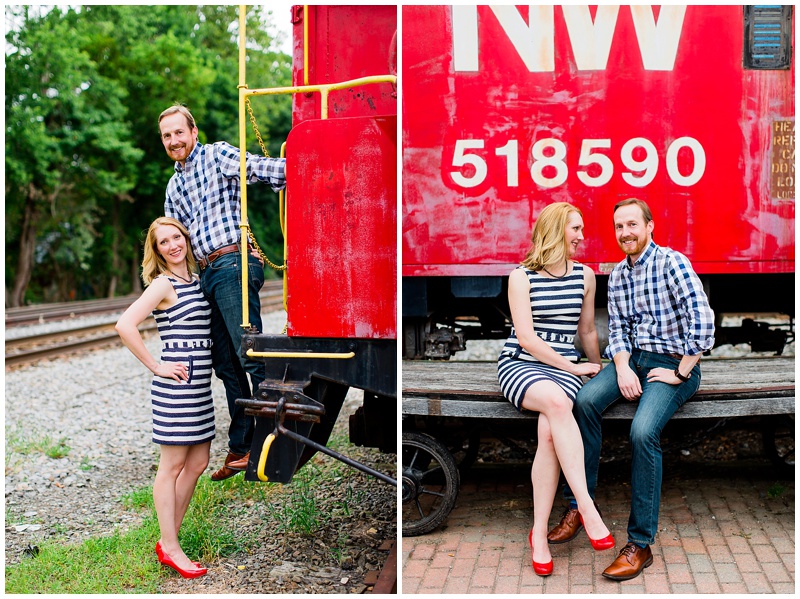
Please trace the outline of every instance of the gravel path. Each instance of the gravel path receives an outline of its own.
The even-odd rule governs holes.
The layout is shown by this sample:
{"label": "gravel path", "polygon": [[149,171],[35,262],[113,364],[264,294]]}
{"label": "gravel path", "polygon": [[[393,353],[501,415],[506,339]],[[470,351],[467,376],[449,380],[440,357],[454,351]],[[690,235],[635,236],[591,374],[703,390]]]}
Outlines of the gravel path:
{"label": "gravel path", "polygon": [[[25,547],[45,540],[68,544],[138,525],[141,515],[123,508],[122,497],[133,490],[151,485],[158,460],[158,447],[152,443],[149,392],[150,375],[126,348],[117,348],[91,351],[67,358],[7,370],[5,416],[5,493],[6,505],[5,564],[19,563]],[[396,539],[396,488],[354,471],[348,478],[360,493],[349,514],[315,538],[264,533],[264,505],[234,506],[230,511],[238,538],[256,535],[264,539],[247,554],[209,562],[209,574],[192,582],[172,575],[165,579],[162,592],[207,593],[317,592],[334,593],[363,592],[368,573],[379,570],[388,555],[387,541]],[[209,472],[220,464],[226,452],[228,417],[222,385],[215,377],[213,385],[216,408],[217,435],[212,444]],[[390,473],[396,456],[351,446],[344,453]],[[331,510],[344,485],[333,482],[331,487],[314,490],[321,511]],[[361,403],[360,392],[351,391],[336,426],[346,431],[347,416]],[[280,331],[285,322],[285,312],[265,315],[265,331]],[[58,447],[59,442],[67,446],[64,457],[47,457],[45,449]],[[145,340],[151,352],[157,353],[159,342],[156,334]],[[336,540],[342,538],[339,559],[332,558]]]}

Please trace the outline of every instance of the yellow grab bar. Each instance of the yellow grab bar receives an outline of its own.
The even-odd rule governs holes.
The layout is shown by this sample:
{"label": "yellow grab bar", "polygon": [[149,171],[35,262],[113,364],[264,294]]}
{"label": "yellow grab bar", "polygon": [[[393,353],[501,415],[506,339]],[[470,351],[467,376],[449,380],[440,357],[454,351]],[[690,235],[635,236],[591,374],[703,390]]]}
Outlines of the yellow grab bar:
{"label": "yellow grab bar", "polygon": [[261,452],[257,468],[257,477],[263,482],[269,482],[268,478],[264,472],[268,454],[271,446],[276,437],[275,433],[270,433],[265,440]]}
{"label": "yellow grab bar", "polygon": [[393,75],[373,75],[336,83],[272,88],[253,89],[251,90],[242,88],[241,92],[243,97],[265,95],[276,95],[319,92],[321,95],[321,119],[328,119],[328,92],[364,85],[378,83],[391,83],[396,84],[397,76]]}
{"label": "yellow grab bar", "polygon": [[334,359],[350,359],[355,356],[355,352],[339,353],[325,353],[303,352],[257,352],[249,348],[246,353],[247,357],[268,358],[311,358]]}

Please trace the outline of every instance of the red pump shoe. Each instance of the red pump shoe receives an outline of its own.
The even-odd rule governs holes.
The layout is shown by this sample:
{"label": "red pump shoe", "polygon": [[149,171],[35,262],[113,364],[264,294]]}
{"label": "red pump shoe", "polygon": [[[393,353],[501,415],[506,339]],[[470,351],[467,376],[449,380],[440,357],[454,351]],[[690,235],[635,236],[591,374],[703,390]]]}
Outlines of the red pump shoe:
{"label": "red pump shoe", "polygon": [[[163,551],[160,540],[156,542],[155,551],[158,557],[160,563],[164,554]],[[192,562],[197,568],[201,568],[203,567],[201,563],[196,561],[192,561]]]}
{"label": "red pump shoe", "polygon": [[[615,542],[612,533],[602,539],[596,540],[589,537],[587,529],[587,535],[594,550],[601,551],[613,548],[615,546]],[[586,528],[581,515],[580,520],[583,525],[586,531]]]}
{"label": "red pump shoe", "polygon": [[[534,572],[538,575],[543,577],[551,575],[553,571],[553,563],[552,559],[546,563],[538,563],[532,560],[532,564]],[[531,529],[529,536],[529,543],[533,553],[533,545],[532,536],[533,530]]]}
{"label": "red pump shoe", "polygon": [[[173,561],[171,557],[162,550],[159,556],[159,561],[161,564],[172,568],[180,574],[183,578],[190,579],[197,578],[206,574],[208,570],[204,567],[202,567],[190,570],[185,570],[181,568]],[[160,545],[156,547],[160,549]]]}

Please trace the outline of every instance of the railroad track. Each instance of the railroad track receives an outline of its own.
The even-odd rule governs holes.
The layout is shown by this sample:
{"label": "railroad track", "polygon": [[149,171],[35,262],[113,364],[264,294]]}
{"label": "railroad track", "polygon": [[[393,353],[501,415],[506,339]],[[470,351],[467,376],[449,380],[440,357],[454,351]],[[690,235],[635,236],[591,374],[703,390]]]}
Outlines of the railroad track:
{"label": "railroad track", "polygon": [[[81,316],[122,312],[138,298],[138,293],[116,298],[46,304],[6,309],[5,320],[6,328],[34,324],[43,324]],[[260,293],[262,301],[262,307],[266,312],[282,308],[282,280],[267,280]]]}
{"label": "railroad track", "polygon": [[[61,331],[23,336],[15,339],[7,339],[5,343],[5,366],[25,364],[46,358],[55,357],[85,349],[102,347],[118,344],[121,340],[114,329],[115,321],[106,323],[81,326]],[[33,323],[49,323],[84,316],[121,313],[139,296],[133,295],[106,300],[96,300],[58,304],[50,304],[6,310],[6,329]],[[266,282],[260,293],[263,312],[269,312],[278,310],[283,308],[283,293],[282,280]],[[144,335],[156,330],[155,321],[151,317],[138,328]]]}

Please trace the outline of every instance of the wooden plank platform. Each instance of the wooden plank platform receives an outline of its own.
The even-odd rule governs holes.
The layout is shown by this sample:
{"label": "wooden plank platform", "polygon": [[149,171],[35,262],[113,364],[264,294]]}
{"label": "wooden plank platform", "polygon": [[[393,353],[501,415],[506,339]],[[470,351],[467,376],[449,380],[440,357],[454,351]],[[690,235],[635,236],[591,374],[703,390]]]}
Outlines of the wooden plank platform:
{"label": "wooden plank platform", "polygon": [[[705,359],[701,362],[702,382],[697,394],[675,414],[674,418],[711,418],[795,413],[794,357],[774,357],[769,358]],[[502,395],[498,384],[496,362],[464,362],[402,361],[402,407],[404,415],[465,417],[470,418],[528,418],[532,413],[519,414]],[[623,401],[617,403],[605,413],[605,418],[630,419],[635,412],[636,403]]]}

